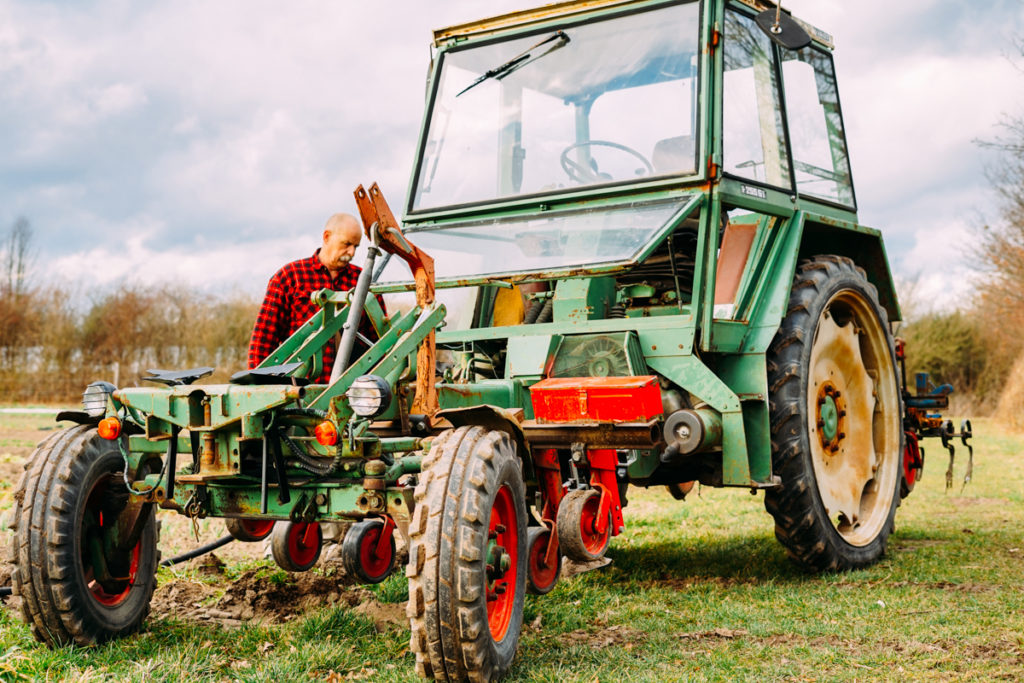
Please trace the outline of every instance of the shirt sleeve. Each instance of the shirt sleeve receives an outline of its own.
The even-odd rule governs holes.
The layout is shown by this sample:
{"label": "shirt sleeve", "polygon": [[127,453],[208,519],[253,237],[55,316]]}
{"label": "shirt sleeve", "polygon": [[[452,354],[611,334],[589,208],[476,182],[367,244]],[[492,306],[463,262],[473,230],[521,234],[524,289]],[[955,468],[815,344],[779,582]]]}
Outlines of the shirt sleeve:
{"label": "shirt sleeve", "polygon": [[248,352],[248,368],[255,368],[280,345],[287,335],[287,301],[285,283],[288,274],[282,268],[270,280],[253,329]]}

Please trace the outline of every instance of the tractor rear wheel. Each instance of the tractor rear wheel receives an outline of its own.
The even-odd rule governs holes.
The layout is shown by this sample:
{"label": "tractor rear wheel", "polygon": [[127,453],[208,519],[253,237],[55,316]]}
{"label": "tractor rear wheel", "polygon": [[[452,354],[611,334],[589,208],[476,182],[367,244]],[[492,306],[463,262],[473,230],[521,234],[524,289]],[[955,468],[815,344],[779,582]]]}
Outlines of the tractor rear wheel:
{"label": "tractor rear wheel", "polygon": [[877,561],[884,553],[898,504],[902,454],[901,406],[896,371],[893,340],[874,286],[851,260],[836,256],[819,256],[799,266],[786,316],[768,351],[768,382],[771,405],[773,470],[781,479],[781,486],[766,492],[765,505],[776,521],[776,537],[798,563],[810,569],[832,571],[865,567]]}
{"label": "tractor rear wheel", "polygon": [[410,527],[408,614],[411,622],[411,645],[420,675],[446,680],[493,681],[508,671],[516,652],[522,623],[527,577],[527,515],[521,465],[513,442],[506,433],[474,426],[448,430],[437,437],[424,458],[421,479],[415,490],[415,507]]}
{"label": "tractor rear wheel", "polygon": [[[52,646],[91,645],[127,635],[137,630],[148,613],[156,581],[158,527],[151,504],[131,504],[123,479],[124,461],[117,442],[100,438],[93,426],[81,425],[54,433],[41,444],[29,459],[15,496],[12,528],[15,532],[11,547],[13,593],[21,598],[20,614],[38,640]],[[141,515],[142,532],[131,548],[121,549],[115,544],[118,523],[131,527]]]}

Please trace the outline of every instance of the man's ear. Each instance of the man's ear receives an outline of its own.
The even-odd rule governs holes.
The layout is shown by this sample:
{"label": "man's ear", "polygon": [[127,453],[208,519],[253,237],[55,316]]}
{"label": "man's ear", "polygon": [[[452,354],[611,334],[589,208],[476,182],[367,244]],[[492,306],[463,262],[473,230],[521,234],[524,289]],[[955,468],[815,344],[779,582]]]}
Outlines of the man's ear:
{"label": "man's ear", "polygon": [[327,229],[325,229],[322,234],[322,240],[323,244],[327,244],[329,239],[331,235],[331,230]]}

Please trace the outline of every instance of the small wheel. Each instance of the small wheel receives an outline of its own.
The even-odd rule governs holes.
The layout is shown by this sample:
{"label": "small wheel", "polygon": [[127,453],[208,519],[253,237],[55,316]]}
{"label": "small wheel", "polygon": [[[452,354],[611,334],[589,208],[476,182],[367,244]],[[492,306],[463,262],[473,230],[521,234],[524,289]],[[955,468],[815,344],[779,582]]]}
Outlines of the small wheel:
{"label": "small wheel", "polygon": [[527,546],[529,550],[527,585],[528,592],[537,595],[544,595],[548,593],[555,587],[561,572],[561,553],[557,548],[553,563],[549,564],[545,562],[545,557],[551,532],[547,527],[531,527],[528,532],[527,539]]}
{"label": "small wheel", "polygon": [[352,525],[344,536],[341,552],[343,565],[349,574],[359,578],[363,583],[374,584],[384,581],[391,573],[395,565],[396,547],[393,533],[383,553],[378,553],[378,544],[386,523],[380,519],[367,519]]}
{"label": "small wheel", "polygon": [[883,556],[899,500],[903,455],[900,394],[897,378],[893,340],[875,290],[861,269],[846,257],[820,256],[801,264],[796,274],[787,314],[768,352],[768,385],[770,389],[773,471],[781,477],[781,486],[767,491],[764,504],[776,521],[776,536],[795,560],[811,570],[846,570],[868,566]]}
{"label": "small wheel", "polygon": [[[153,505],[131,500],[122,477],[124,462],[118,442],[100,438],[93,427],[83,425],[56,432],[44,441],[30,457],[16,493],[12,528],[15,532],[11,552],[13,593],[21,597],[21,613],[37,640],[56,647],[71,644],[87,646],[127,635],[137,630],[149,611],[159,557],[157,548],[158,530]],[[120,524],[127,526],[140,517],[143,526],[137,540],[131,548],[119,549],[117,533]]]}
{"label": "small wheel", "polygon": [[254,542],[261,541],[268,537],[273,531],[275,524],[275,520],[268,520],[237,518],[229,518],[225,520],[226,528],[229,534],[239,541],[246,542]]}
{"label": "small wheel", "polygon": [[604,531],[599,533],[597,526],[600,503],[600,492],[596,489],[577,489],[566,494],[559,505],[557,516],[557,525],[558,538],[561,550],[566,557],[579,562],[589,562],[603,557],[609,545],[612,529],[611,512],[609,511]]}
{"label": "small wheel", "polygon": [[273,556],[277,564],[286,571],[295,572],[307,571],[315,565],[320,555],[322,544],[322,532],[318,523],[294,522],[288,522],[281,524],[276,524],[273,529],[271,547]]}
{"label": "small wheel", "polygon": [[415,491],[416,505],[410,525],[409,590],[410,648],[415,654],[419,674],[445,680],[493,681],[507,673],[516,652],[522,624],[527,576],[527,519],[524,484],[514,443],[506,433],[475,426],[443,431],[433,442],[423,461],[421,477]]}

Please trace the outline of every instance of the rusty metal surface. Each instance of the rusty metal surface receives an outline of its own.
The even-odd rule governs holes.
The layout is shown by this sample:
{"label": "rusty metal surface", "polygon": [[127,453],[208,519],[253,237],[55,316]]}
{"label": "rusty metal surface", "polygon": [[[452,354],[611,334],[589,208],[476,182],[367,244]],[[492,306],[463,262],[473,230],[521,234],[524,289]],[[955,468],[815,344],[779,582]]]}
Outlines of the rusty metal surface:
{"label": "rusty metal surface", "polygon": [[532,448],[542,447],[565,448],[574,443],[584,443],[590,448],[644,449],[659,446],[662,441],[659,424],[656,420],[640,423],[578,423],[544,424],[530,420],[522,422],[522,429]]}
{"label": "rusty metal surface", "polygon": [[455,25],[434,31],[434,44],[438,46],[452,38],[485,35],[501,30],[532,25],[554,18],[565,19],[589,10],[621,6],[642,5],[644,0],[570,0],[566,2],[551,3],[538,8],[512,12],[491,17],[486,19]]}
{"label": "rusty metal surface", "polygon": [[[367,236],[384,250],[406,261],[414,276],[417,305],[426,311],[434,302],[435,294],[434,262],[431,257],[406,239],[399,224],[383,196],[376,182],[366,191],[361,184],[354,192],[356,202]],[[417,353],[417,368],[428,368],[430,372],[418,372],[416,378],[416,390],[411,413],[425,415],[429,419],[438,412],[439,406],[433,373],[436,351],[435,331],[431,330],[420,346]],[[375,235],[369,234],[372,229],[377,230]]]}

